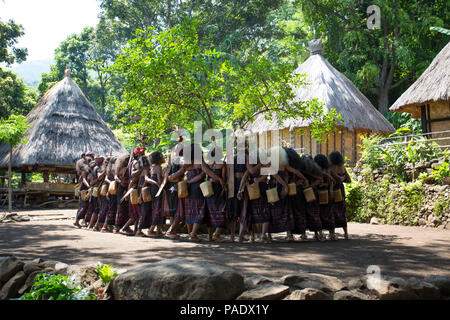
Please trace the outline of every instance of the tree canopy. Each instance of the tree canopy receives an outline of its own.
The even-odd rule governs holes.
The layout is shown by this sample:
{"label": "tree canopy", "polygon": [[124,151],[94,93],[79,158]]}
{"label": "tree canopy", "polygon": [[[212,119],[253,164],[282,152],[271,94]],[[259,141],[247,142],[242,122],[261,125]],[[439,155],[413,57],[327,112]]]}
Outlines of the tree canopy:
{"label": "tree canopy", "polygon": [[218,121],[227,119],[233,127],[242,127],[257,115],[263,113],[268,119],[276,115],[278,122],[288,118],[298,118],[314,120],[313,133],[318,139],[326,130],[330,130],[336,122],[338,116],[336,112],[325,113],[321,104],[317,101],[294,102],[294,86],[305,85],[302,75],[293,75],[292,67],[284,63],[271,63],[266,57],[254,55],[248,56],[244,61],[215,50],[211,44],[200,40],[198,34],[198,20],[189,20],[158,34],[153,28],[147,32],[141,31],[136,39],[131,40],[124,53],[117,58],[114,70],[120,73],[125,78],[124,91],[121,101],[117,101],[117,112],[128,131],[140,132],[149,139],[161,138],[166,132],[175,126],[189,130],[193,130],[194,120],[199,120],[209,129],[224,129],[219,124],[217,128]]}

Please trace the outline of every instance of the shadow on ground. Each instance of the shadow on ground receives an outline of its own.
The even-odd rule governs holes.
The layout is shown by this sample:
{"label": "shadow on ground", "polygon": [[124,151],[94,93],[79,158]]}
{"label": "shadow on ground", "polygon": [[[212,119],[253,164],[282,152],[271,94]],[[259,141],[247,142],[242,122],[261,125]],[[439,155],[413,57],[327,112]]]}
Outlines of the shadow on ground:
{"label": "shadow on ground", "polygon": [[[240,244],[236,243],[207,243],[193,244],[186,241],[176,241],[165,239],[149,239],[129,237],[118,235],[94,233],[82,230],[76,230],[70,225],[57,224],[53,225],[10,224],[0,226],[0,253],[14,254],[21,258],[33,258],[40,257],[47,260],[57,260],[72,264],[81,264],[99,261],[119,267],[130,268],[170,258],[185,258],[218,263],[232,267],[246,274],[260,274],[268,276],[280,276],[300,270],[326,274],[346,278],[363,275],[369,265],[379,265],[383,274],[395,276],[423,276],[429,274],[437,274],[450,275],[450,242],[434,238],[422,246],[403,244],[409,237],[369,233],[359,236],[355,234],[354,239],[320,243],[310,241],[293,243],[275,242],[271,244],[253,243]],[[92,234],[93,239],[85,239]]]}

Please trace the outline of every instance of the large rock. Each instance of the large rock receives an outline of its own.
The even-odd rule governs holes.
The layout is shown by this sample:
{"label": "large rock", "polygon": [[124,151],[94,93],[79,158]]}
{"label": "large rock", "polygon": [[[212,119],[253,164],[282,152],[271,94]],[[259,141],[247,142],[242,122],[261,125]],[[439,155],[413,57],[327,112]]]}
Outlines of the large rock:
{"label": "large rock", "polygon": [[169,259],[139,268],[131,270],[119,275],[111,282],[111,286],[114,298],[118,300],[190,300],[194,299],[211,300],[227,300],[234,299],[242,293],[245,289],[243,277],[231,268],[211,263],[202,262],[179,259]]}
{"label": "large rock", "polygon": [[361,290],[366,289],[366,286],[367,276],[365,276],[358,278],[354,278],[350,280],[349,281],[347,287],[348,289],[353,290]]}
{"label": "large rock", "polygon": [[409,277],[408,282],[415,294],[422,300],[437,300],[441,298],[441,296],[438,288],[432,284],[422,281],[416,278],[410,278]]}
{"label": "large rock", "polygon": [[65,264],[59,261],[44,261],[40,263],[39,264],[39,265],[45,268],[51,268],[55,270],[57,269],[61,269],[67,266],[67,264]]}
{"label": "large rock", "polygon": [[326,275],[310,273],[302,272],[298,272],[300,273],[288,275],[281,278],[280,281],[282,284],[301,289],[312,288],[320,290],[327,292],[333,292],[342,290],[346,288],[346,285],[338,278]]}
{"label": "large rock", "polygon": [[368,276],[367,281],[367,288],[376,291],[376,292],[381,300],[413,300],[418,298],[414,291],[406,280],[399,278],[394,278],[384,279],[380,277],[376,276]]}
{"label": "large rock", "polygon": [[343,291],[339,291],[334,294],[333,300],[369,300],[371,299],[367,296],[355,290],[347,291],[349,290],[341,290]]}
{"label": "large rock", "polygon": [[15,274],[22,270],[24,263],[18,259],[14,256],[0,256],[0,284],[8,282]]}
{"label": "large rock", "polygon": [[62,264],[56,265],[56,269],[55,273],[67,276],[72,281],[74,286],[79,286],[88,287],[100,279],[96,271],[97,269],[97,265],[91,264],[92,265],[83,266],[73,265]]}
{"label": "large rock", "polygon": [[36,271],[39,271],[44,269],[44,266],[40,265],[39,263],[29,262],[30,263],[25,263],[23,267],[23,271],[28,275]]}
{"label": "large rock", "polygon": [[246,288],[251,289],[256,288],[258,285],[271,283],[273,282],[272,280],[261,275],[250,275],[252,276],[245,277],[244,281]]}
{"label": "large rock", "polygon": [[437,287],[440,291],[442,295],[446,296],[450,296],[450,277],[446,276],[435,275],[432,275],[425,277],[425,282],[429,283]]}
{"label": "large rock", "polygon": [[53,271],[54,270],[50,268],[46,268],[44,269],[38,270],[33,272],[28,275],[24,284],[20,289],[18,293],[19,295],[20,296],[29,291],[32,287],[35,281],[35,279],[38,274],[45,273],[52,273]]}
{"label": "large rock", "polygon": [[19,296],[18,292],[25,282],[27,278],[27,276],[24,271],[20,271],[17,273],[10,279],[5,283],[0,291],[0,300],[4,300],[12,298],[16,298]]}
{"label": "large rock", "polygon": [[330,300],[331,298],[328,294],[320,290],[313,288],[305,288],[307,289],[293,291],[290,295],[285,298],[284,300]]}
{"label": "large rock", "polygon": [[289,287],[284,285],[271,283],[269,284],[265,284],[244,292],[236,300],[282,300],[285,296],[289,294]]}

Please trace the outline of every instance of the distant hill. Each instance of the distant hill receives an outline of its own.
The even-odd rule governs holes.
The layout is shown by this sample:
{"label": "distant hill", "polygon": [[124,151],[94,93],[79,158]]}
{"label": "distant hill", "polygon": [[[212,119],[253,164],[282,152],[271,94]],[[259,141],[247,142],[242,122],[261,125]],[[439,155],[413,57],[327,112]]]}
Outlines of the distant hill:
{"label": "distant hill", "polygon": [[41,74],[49,72],[50,68],[50,65],[55,62],[52,60],[37,60],[33,61],[27,61],[21,64],[13,66],[12,68],[19,76],[23,78],[25,83],[29,86],[36,88],[38,85],[41,78]]}

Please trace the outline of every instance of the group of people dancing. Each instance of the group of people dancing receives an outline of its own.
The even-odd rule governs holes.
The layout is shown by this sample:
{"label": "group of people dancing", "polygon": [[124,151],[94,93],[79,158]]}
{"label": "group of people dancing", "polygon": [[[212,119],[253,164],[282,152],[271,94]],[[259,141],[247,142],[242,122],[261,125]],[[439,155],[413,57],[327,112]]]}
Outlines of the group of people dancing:
{"label": "group of people dancing", "polygon": [[[248,144],[242,143],[236,146],[236,153],[244,154],[245,161],[238,161],[238,155],[233,155],[235,161],[226,161],[226,156],[219,161],[213,160],[222,157],[224,151],[218,146],[211,147],[205,160],[201,146],[194,143],[188,145],[190,152],[183,156],[186,144],[181,138],[166,160],[161,152],[155,151],[146,157],[146,148],[136,148],[132,153],[114,157],[99,156],[91,152],[82,155],[76,164],[79,181],[80,204],[74,225],[87,230],[118,233],[131,236],[179,238],[180,229],[186,225],[189,241],[203,241],[199,236],[201,225],[207,226],[208,241],[234,241],[244,242],[251,241],[272,242],[272,234],[285,233],[287,241],[308,240],[307,231],[313,232],[316,241],[338,240],[335,229],[343,228],[344,238],[348,240],[344,183],[352,182],[345,168],[343,156],[337,150],[328,155],[318,154],[313,158],[309,155],[300,155],[292,148],[278,146],[267,151],[258,150],[256,161],[250,161]],[[276,155],[278,164],[274,170],[273,163],[265,161],[264,157]],[[200,161],[195,161],[195,156],[200,154]],[[225,233],[230,235],[229,240],[225,238]]]}

